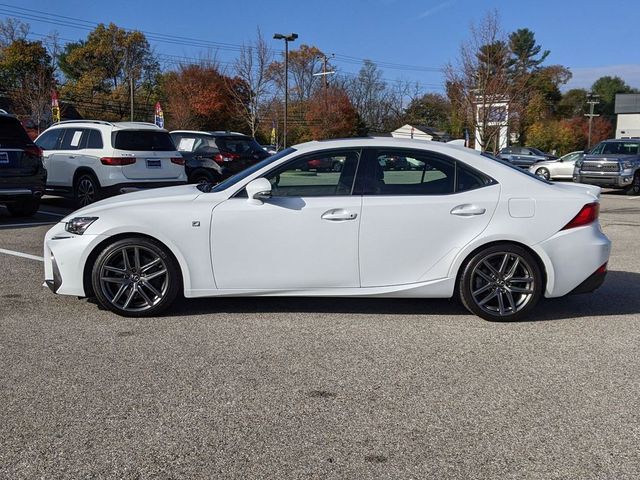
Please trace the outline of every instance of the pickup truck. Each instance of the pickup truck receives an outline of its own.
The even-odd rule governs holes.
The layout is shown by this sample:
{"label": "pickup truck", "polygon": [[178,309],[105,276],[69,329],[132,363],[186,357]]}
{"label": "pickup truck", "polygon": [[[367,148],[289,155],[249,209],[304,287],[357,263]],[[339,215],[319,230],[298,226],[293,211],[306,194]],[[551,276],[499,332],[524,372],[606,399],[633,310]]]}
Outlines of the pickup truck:
{"label": "pickup truck", "polygon": [[609,139],[601,142],[589,152],[580,160],[575,163],[573,178],[574,182],[595,185],[602,187],[616,189],[624,189],[628,195],[640,195],[640,139]]}

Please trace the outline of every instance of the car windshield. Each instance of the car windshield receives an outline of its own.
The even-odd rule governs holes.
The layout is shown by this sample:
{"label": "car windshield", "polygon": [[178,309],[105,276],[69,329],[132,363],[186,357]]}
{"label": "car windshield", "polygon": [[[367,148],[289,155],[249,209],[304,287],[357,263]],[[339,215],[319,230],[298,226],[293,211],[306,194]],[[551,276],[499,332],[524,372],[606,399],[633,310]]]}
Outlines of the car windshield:
{"label": "car windshield", "polygon": [[113,145],[115,149],[134,151],[175,151],[176,149],[172,140],[168,132],[160,130],[144,129],[146,130],[120,130],[113,133]]}
{"label": "car windshield", "polygon": [[266,166],[296,151],[294,148],[289,147],[274,155],[270,156],[232,176],[220,183],[214,186],[208,184],[198,185],[199,189],[204,192],[219,192],[227,189]]}
{"label": "car windshield", "polygon": [[596,146],[591,152],[591,154],[603,154],[626,155],[635,155],[640,154],[640,142],[625,142],[619,141],[617,142],[603,142]]}
{"label": "car windshield", "polygon": [[260,145],[251,137],[233,136],[228,137],[218,137],[217,143],[221,150],[242,155],[250,154],[258,152],[263,155],[264,151]]}
{"label": "car windshield", "polygon": [[544,183],[549,184],[553,183],[549,181],[540,176],[534,174],[525,169],[519,167],[510,162],[497,157],[492,154],[488,152],[481,152],[481,155],[485,157],[495,161],[531,178],[533,178]]}

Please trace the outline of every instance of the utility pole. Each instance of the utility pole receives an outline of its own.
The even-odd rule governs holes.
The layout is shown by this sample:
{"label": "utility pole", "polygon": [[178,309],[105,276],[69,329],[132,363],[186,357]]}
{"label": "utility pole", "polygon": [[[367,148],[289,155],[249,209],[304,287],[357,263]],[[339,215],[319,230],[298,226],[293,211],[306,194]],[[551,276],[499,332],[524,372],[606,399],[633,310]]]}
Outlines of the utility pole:
{"label": "utility pole", "polygon": [[584,115],[589,118],[588,135],[588,149],[592,148],[591,147],[592,129],[592,123],[593,117],[597,117],[601,115],[597,114],[594,114],[594,109],[596,105],[600,103],[598,99],[599,95],[594,94],[593,92],[589,92],[587,96],[587,103],[589,106],[589,113]]}
{"label": "utility pole", "polygon": [[132,123],[134,120],[134,86],[133,75],[130,74],[130,119]]}
{"label": "utility pole", "polygon": [[273,35],[273,39],[284,40],[285,44],[285,83],[284,87],[285,91],[284,120],[283,147],[286,148],[287,144],[287,129],[288,107],[288,43],[294,41],[298,38],[298,34],[294,33],[287,35],[277,33]]}

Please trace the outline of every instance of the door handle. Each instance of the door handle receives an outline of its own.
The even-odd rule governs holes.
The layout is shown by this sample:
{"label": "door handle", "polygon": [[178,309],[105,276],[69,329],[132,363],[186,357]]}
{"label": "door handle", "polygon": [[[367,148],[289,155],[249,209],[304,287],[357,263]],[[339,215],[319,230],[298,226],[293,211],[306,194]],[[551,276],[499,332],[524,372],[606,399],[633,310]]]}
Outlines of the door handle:
{"label": "door handle", "polygon": [[77,158],[73,155],[71,155],[67,158],[72,159],[74,159]]}
{"label": "door handle", "polygon": [[471,216],[483,215],[486,211],[486,209],[475,205],[469,204],[463,204],[453,208],[450,213],[453,215],[466,217]]}
{"label": "door handle", "polygon": [[321,217],[322,219],[332,221],[342,221],[353,220],[357,218],[357,214],[343,209],[333,209],[324,213]]}

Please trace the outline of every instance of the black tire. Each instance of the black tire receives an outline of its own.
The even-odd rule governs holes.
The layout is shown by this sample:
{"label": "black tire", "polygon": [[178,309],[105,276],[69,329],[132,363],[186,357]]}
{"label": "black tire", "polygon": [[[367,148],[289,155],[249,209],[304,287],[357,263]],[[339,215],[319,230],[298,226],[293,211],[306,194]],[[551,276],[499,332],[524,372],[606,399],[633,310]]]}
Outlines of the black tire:
{"label": "black tire", "polygon": [[536,169],[535,174],[547,180],[550,180],[550,173],[548,169],[543,167]]}
{"label": "black tire", "polygon": [[7,208],[10,214],[14,217],[32,217],[38,211],[40,204],[40,200],[36,198],[29,198],[16,201],[16,202],[7,204]]}
{"label": "black tire", "polygon": [[462,267],[462,273],[459,278],[458,291],[461,302],[469,311],[489,321],[518,321],[527,317],[540,299],[544,288],[544,277],[536,258],[519,245],[504,243],[488,247],[474,254]]}
{"label": "black tire", "polygon": [[636,172],[634,176],[633,182],[627,189],[625,193],[629,195],[635,196],[640,195],[640,172]]}
{"label": "black tire", "polygon": [[220,179],[215,179],[213,175],[205,171],[196,171],[190,176],[189,183],[195,184],[199,184],[208,183],[215,184],[219,183]]}
{"label": "black tire", "polygon": [[[98,302],[101,306],[121,316],[130,317],[145,317],[158,315],[172,305],[182,286],[181,275],[178,263],[165,246],[154,240],[142,237],[132,237],[117,241],[105,247],[97,257],[91,271],[91,282],[93,291]],[[128,257],[127,264],[123,259]]]}
{"label": "black tire", "polygon": [[74,200],[77,208],[81,208],[97,201],[101,199],[101,191],[99,183],[97,179],[93,174],[87,173],[80,173],[74,181]]}
{"label": "black tire", "polygon": [[332,168],[333,172],[341,172],[343,167],[342,163],[340,162],[334,162]]}

